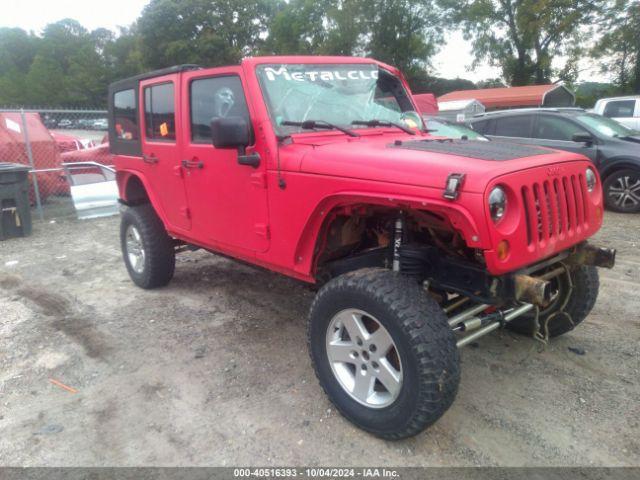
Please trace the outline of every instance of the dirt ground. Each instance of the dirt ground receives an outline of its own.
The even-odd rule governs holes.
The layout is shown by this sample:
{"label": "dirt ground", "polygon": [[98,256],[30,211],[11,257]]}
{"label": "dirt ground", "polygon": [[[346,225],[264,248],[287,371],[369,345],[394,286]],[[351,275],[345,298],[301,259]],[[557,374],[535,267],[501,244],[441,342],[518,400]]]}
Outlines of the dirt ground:
{"label": "dirt ground", "polygon": [[552,465],[640,465],[640,253],[640,215],[623,216],[608,212],[598,242],[619,249],[617,268],[601,272],[600,300],[585,324],[547,346],[502,330],[479,340],[477,348],[467,347],[462,352],[462,379],[456,403],[438,423],[415,438],[398,442],[381,441],[352,426],[334,410],[316,382],[305,346],[305,317],[314,293],[295,281],[202,252],[179,255],[175,279],[167,288],[147,292],[132,286],[120,257],[117,218],[78,222],[37,223],[32,237],[0,242],[0,464],[17,466],[262,465],[388,466],[457,465],[547,466]]}

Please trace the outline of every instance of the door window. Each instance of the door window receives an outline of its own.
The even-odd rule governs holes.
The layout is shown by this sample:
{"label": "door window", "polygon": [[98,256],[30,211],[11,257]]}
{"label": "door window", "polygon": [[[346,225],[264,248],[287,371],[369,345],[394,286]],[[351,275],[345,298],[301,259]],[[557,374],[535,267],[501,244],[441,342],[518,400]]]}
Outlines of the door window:
{"label": "door window", "polygon": [[171,141],[175,140],[175,117],[174,94],[174,87],[173,83],[165,83],[144,88],[145,108],[145,131],[147,139],[166,141]]}
{"label": "door window", "polygon": [[190,89],[191,137],[193,143],[211,143],[210,123],[213,118],[228,117],[241,117],[246,119],[248,124],[251,125],[249,113],[240,78],[234,75],[215,77],[192,80]]}
{"label": "door window", "polygon": [[632,100],[616,101],[610,101],[606,103],[603,115],[610,118],[630,118],[634,116],[634,112],[636,100]]}
{"label": "door window", "polygon": [[565,118],[543,115],[538,117],[533,134],[533,138],[563,141],[572,141],[573,134],[580,133],[587,133],[586,131]]}
{"label": "door window", "polygon": [[471,128],[480,134],[491,135],[492,133],[490,128],[491,120],[487,119],[488,120],[473,121],[472,125],[471,123]]}
{"label": "door window", "polygon": [[137,108],[135,94],[133,89],[119,91],[115,93],[113,99],[113,110],[115,131],[117,140],[138,140],[138,135]]}
{"label": "door window", "polygon": [[530,138],[532,115],[517,115],[515,116],[507,116],[494,119],[495,121],[495,130],[494,135],[498,136],[513,137],[519,137]]}

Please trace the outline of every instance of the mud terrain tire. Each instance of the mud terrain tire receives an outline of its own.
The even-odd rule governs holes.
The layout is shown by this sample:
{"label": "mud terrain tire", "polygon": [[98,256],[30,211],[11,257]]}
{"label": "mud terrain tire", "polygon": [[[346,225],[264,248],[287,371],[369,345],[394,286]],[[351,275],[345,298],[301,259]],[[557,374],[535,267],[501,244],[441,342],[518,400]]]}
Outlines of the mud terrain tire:
{"label": "mud terrain tire", "polygon": [[[413,280],[388,270],[372,268],[347,273],[331,280],[320,289],[311,307],[308,324],[308,340],[310,356],[320,384],[331,401],[344,416],[359,427],[381,438],[396,440],[416,435],[441,417],[451,405],[456,395],[460,378],[459,356],[454,335],[448,324],[446,315],[435,301]],[[363,322],[375,320],[377,329],[381,325],[390,338],[392,346],[389,352],[395,356],[401,371],[399,386],[396,390],[395,399],[386,405],[382,404],[374,408],[359,401],[344,387],[334,369],[336,363],[329,361],[330,335],[335,335],[335,318],[347,318],[353,310],[365,313],[361,318]],[[365,342],[359,358],[363,360],[371,345]],[[375,392],[383,386],[375,381],[372,396],[383,395]],[[354,366],[354,379],[362,365]],[[369,340],[377,330],[373,330]]]}
{"label": "mud terrain tire", "polygon": [[152,206],[147,204],[128,208],[122,213],[120,233],[123,257],[128,273],[135,284],[144,289],[151,289],[167,285],[173,277],[175,266],[175,252],[172,238],[167,233],[162,222],[155,212]]}

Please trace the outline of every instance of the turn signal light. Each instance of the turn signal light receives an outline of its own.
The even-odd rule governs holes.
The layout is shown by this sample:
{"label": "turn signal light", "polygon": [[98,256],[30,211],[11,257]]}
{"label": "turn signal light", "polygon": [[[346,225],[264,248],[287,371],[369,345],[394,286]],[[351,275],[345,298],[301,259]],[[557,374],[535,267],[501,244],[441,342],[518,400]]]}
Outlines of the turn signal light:
{"label": "turn signal light", "polygon": [[503,240],[498,243],[497,248],[497,250],[496,248],[498,258],[500,261],[504,261],[508,257],[510,250],[510,248],[509,244],[507,240]]}

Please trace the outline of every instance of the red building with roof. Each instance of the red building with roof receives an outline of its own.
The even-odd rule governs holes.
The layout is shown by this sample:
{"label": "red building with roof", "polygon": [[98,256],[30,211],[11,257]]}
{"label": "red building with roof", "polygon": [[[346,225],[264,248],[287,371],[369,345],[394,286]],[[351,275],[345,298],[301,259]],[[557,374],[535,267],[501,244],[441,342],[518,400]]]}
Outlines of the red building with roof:
{"label": "red building with roof", "polygon": [[486,110],[533,107],[572,107],[575,102],[575,95],[563,85],[557,84],[550,84],[546,85],[539,85],[469,90],[454,91],[437,98],[439,102],[461,100],[476,100],[483,104]]}

